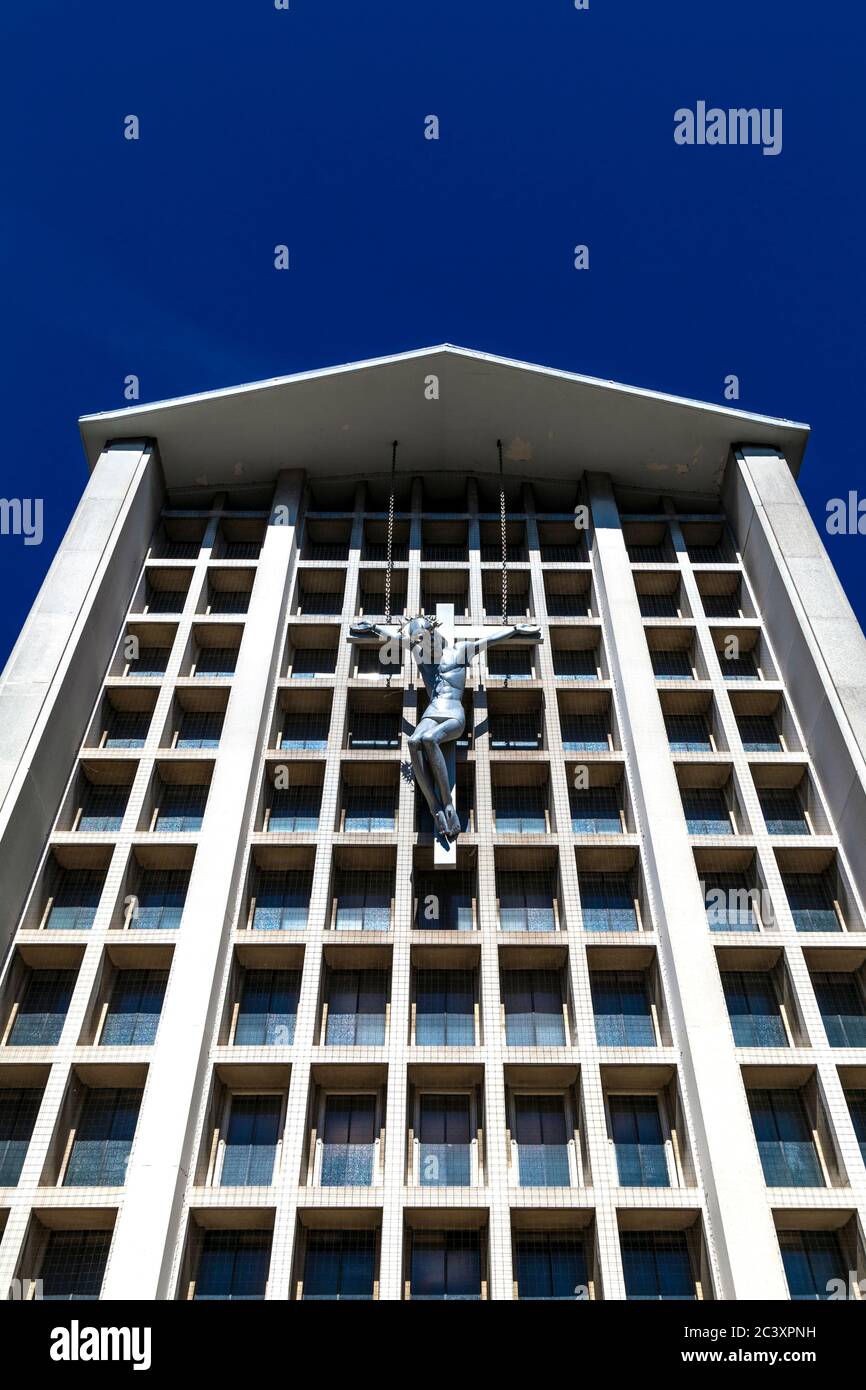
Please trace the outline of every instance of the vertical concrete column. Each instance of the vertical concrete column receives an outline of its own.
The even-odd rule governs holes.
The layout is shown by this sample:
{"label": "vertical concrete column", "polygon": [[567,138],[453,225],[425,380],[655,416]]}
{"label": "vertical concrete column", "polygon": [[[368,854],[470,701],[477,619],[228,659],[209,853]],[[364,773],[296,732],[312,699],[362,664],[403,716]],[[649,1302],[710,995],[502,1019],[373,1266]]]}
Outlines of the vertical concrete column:
{"label": "vertical concrete column", "polygon": [[317,1023],[324,950],[329,922],[334,828],[340,785],[342,749],[354,649],[345,637],[356,612],[360,562],[363,546],[363,530],[366,487],[361,482],[355,487],[348,558],[335,668],[335,675],[310,906],[308,914],[304,965],[292,1053],[292,1065],[282,1150],[284,1157],[277,1183],[276,1213],[267,1294],[268,1301],[282,1301],[290,1298],[300,1190],[306,1183],[306,1169],[302,1165],[310,1114],[312,1063],[318,1043]]}
{"label": "vertical concrete column", "polygon": [[[509,1301],[513,1296],[513,1269],[510,1228],[508,1155],[506,1146],[507,1114],[504,1077],[504,1051],[500,1023],[500,996],[494,843],[492,813],[489,732],[473,739],[475,774],[475,808],[477,843],[477,884],[481,953],[479,989],[484,1042],[484,1153],[486,1194],[488,1201],[488,1298]],[[468,494],[470,622],[483,624],[483,597],[477,486],[472,480]],[[481,673],[486,654],[469,668],[477,686],[473,693],[474,726],[487,726],[488,704]]]}
{"label": "vertical concrete column", "polygon": [[586,1141],[590,1172],[584,1175],[584,1186],[591,1189],[595,1208],[596,1241],[602,1295],[607,1299],[625,1297],[610,1168],[610,1156],[586,951],[581,942],[581,922],[579,886],[571,823],[571,810],[565,754],[562,741],[556,685],[537,518],[533,490],[526,485],[523,497],[535,618],[546,636],[536,653],[545,694],[544,714],[549,761],[551,805],[556,828],[565,930],[568,944],[568,973],[574,1009],[572,1048],[579,1070],[579,1097],[583,1110],[582,1126]]}
{"label": "vertical concrete column", "polygon": [[147,1299],[171,1297],[169,1285],[174,1240],[195,1145],[197,1098],[208,1083],[208,1054],[244,853],[244,834],[256,792],[255,774],[258,767],[270,687],[279,658],[279,641],[287,602],[303,483],[301,472],[283,472],[278,477],[271,516],[261,554],[190,883],[160,1027],[160,1044],[152,1060],[127,1176],[125,1200],[118,1217],[102,1298]]}
{"label": "vertical concrete column", "polygon": [[[587,477],[597,561],[596,576],[611,638],[609,653],[613,677],[628,714],[622,733],[633,768],[636,811],[644,843],[644,866],[657,915],[660,953],[666,973],[670,1005],[681,1050],[682,1079],[691,1107],[693,1134],[705,1187],[711,1239],[718,1259],[722,1298],[786,1299],[787,1287],[729,1024],[675,776],[629,561],[610,479],[593,473]],[[680,991],[677,981],[688,981],[688,989]]]}
{"label": "vertical concrete column", "polygon": [[[387,1040],[388,1067],[379,1298],[390,1302],[403,1298],[403,1213],[406,1176],[408,1087],[406,1050],[409,1034],[411,987],[411,944],[413,900],[413,853],[415,810],[415,780],[399,776],[395,898],[391,974],[389,1030]],[[424,499],[422,478],[414,477],[411,484],[406,616],[419,612],[422,533],[421,514]],[[405,768],[409,763],[407,737],[417,718],[417,683],[414,663],[407,649],[403,652],[403,676],[404,694],[400,762]],[[392,617],[400,615],[392,601]]]}
{"label": "vertical concrete column", "polygon": [[162,499],[162,478],[155,450],[143,440],[109,444],[101,454],[0,679],[0,879],[4,885],[0,910],[0,957],[4,955],[79,747],[150,539]]}

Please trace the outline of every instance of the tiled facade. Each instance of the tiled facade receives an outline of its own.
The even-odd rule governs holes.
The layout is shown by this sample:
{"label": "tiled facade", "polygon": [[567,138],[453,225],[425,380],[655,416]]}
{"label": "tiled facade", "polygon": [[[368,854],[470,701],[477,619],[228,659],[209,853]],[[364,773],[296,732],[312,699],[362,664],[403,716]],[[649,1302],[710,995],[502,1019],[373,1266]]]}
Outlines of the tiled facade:
{"label": "tiled facade", "polygon": [[[467,680],[467,732],[458,751],[457,807],[465,820],[454,868],[433,866],[433,838],[409,773],[407,739],[426,696],[408,657],[394,672],[348,634],[354,619],[383,616],[388,479],[319,481],[314,472],[280,471],[269,504],[227,487],[194,506],[165,497],[73,767],[8,945],[0,995],[0,1281],[42,1279],[44,1297],[491,1298],[802,1297],[836,1277],[862,1279],[866,1191],[866,927],[851,833],[815,748],[761,599],[767,576],[748,560],[748,459],[739,458],[715,501],[636,489],[600,472],[541,488],[511,467],[507,484],[509,622],[537,621],[544,639],[487,652]],[[397,476],[392,612],[412,614],[447,601],[471,624],[501,623],[498,479]],[[704,894],[744,892],[711,924]]]}

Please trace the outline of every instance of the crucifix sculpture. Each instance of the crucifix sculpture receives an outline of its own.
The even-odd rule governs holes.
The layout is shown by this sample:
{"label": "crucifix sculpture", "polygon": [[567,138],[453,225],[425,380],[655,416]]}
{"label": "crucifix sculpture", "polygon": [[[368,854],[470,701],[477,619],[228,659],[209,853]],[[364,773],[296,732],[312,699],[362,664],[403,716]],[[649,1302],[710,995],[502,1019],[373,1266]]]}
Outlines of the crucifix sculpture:
{"label": "crucifix sculpture", "polygon": [[456,770],[455,744],[466,726],[462,701],[468,668],[472,660],[485,648],[515,638],[542,641],[540,629],[532,624],[491,627],[455,626],[453,604],[438,604],[436,617],[420,616],[404,621],[383,624],[360,620],[350,627],[349,640],[358,641],[375,636],[387,643],[408,644],[430,699],[408,742],[415,780],[432,814],[436,833],[434,863],[453,867],[456,863],[455,844],[461,828],[455,804]]}

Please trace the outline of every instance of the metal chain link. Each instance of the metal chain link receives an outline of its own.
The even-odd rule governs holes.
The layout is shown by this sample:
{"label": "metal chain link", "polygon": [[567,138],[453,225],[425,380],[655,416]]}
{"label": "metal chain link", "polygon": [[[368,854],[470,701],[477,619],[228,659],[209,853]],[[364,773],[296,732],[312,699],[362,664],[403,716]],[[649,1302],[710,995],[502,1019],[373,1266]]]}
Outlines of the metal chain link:
{"label": "metal chain link", "polygon": [[389,503],[387,530],[386,566],[385,587],[385,623],[390,625],[391,615],[391,586],[393,562],[393,548],[395,501],[395,476],[397,443],[395,439],[392,445],[391,485]]}
{"label": "metal chain link", "polygon": [[500,505],[502,568],[501,580],[502,596],[502,625],[507,627],[508,586],[507,581],[507,538],[506,515],[506,498],[504,484],[502,446],[501,440],[496,440],[499,453],[500,477]]}

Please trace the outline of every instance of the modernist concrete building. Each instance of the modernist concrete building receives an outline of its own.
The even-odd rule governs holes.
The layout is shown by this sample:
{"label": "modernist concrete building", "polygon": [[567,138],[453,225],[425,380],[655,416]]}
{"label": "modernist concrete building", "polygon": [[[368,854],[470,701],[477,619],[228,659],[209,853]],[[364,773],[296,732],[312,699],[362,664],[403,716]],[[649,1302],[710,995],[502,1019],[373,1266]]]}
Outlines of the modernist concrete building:
{"label": "modernist concrete building", "polygon": [[[82,419],[91,478],[0,685],[0,1286],[22,1297],[189,1298],[571,1299],[860,1297],[866,1205],[866,860],[866,645],[796,488],[806,427],[445,346]],[[502,625],[503,510],[507,623],[537,626],[472,661],[455,767],[459,839],[440,842],[412,778],[408,738],[428,697],[409,657],[348,634],[358,619],[435,613],[475,630]]]}

